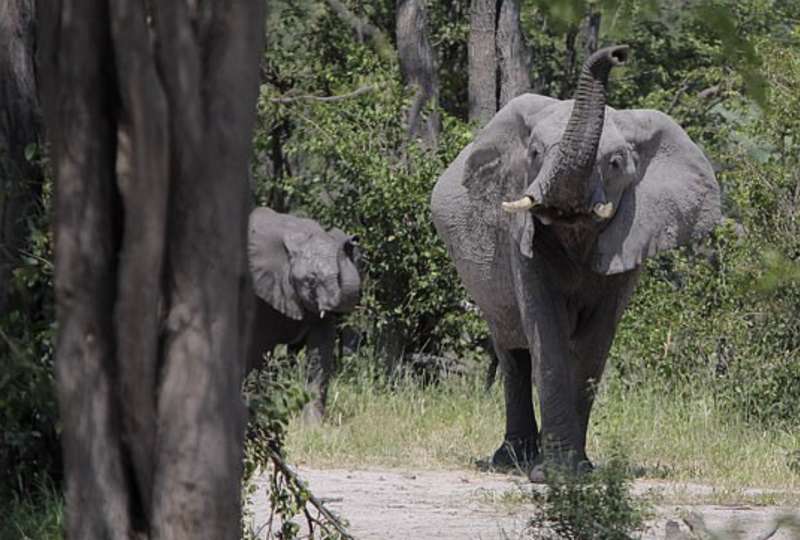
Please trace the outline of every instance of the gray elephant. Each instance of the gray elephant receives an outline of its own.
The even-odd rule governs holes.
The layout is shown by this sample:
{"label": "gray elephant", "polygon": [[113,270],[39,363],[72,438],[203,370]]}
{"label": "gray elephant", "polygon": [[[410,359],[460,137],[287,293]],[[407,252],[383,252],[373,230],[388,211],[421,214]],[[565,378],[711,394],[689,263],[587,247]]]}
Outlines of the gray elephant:
{"label": "gray elephant", "polygon": [[[518,460],[529,463],[531,481],[544,482],[546,467],[553,463],[580,473],[593,468],[585,453],[587,426],[595,392],[620,318],[634,290],[644,258],[700,238],[710,232],[720,220],[720,193],[711,167],[701,151],[669,116],[653,110],[615,110],[605,105],[609,70],[627,61],[628,47],[616,46],[597,51],[583,65],[574,100],[562,101],[534,94],[518,96],[501,109],[438,179],[431,200],[434,224],[456,266],[458,274],[487,321],[504,376],[506,420],[504,441],[490,459],[495,466],[506,466]],[[541,431],[537,427],[532,401],[532,380],[537,386]]]}
{"label": "gray elephant", "polygon": [[248,363],[248,371],[261,365],[264,352],[271,352],[277,344],[288,344],[290,352],[296,352],[305,345],[307,362],[307,386],[312,395],[312,400],[305,409],[304,418],[315,421],[323,417],[328,383],[334,369],[334,348],[336,336],[336,314],[351,312],[356,307],[360,295],[361,281],[358,269],[359,253],[356,239],[335,228],[326,231],[314,220],[279,213],[267,208],[256,208],[249,217],[248,255],[254,289],[257,297]]}

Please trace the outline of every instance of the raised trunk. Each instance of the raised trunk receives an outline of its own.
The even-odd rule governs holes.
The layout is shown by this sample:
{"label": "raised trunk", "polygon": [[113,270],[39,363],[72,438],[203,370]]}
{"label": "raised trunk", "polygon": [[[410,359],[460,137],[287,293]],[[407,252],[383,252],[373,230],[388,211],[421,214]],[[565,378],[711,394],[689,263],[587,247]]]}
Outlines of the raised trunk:
{"label": "raised trunk", "polygon": [[340,283],[341,293],[339,305],[336,311],[347,312],[352,311],[356,306],[360,298],[360,286],[361,288],[360,278],[357,269],[349,259],[344,262],[340,262]]}
{"label": "raised trunk", "polygon": [[584,210],[583,206],[588,202],[588,181],[595,159],[603,127],[607,95],[608,76],[612,67],[623,63],[627,59],[627,46],[615,46],[601,49],[588,58],[582,68],[574,98],[573,110],[558,148],[558,153],[548,176],[552,184],[549,188],[548,197],[549,201],[559,201],[560,205],[577,210]]}

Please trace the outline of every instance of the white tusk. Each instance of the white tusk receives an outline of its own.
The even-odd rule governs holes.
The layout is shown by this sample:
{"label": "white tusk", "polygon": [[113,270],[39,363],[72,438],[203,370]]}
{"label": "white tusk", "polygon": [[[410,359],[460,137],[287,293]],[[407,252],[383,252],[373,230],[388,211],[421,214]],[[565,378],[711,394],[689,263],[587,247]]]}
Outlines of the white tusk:
{"label": "white tusk", "polygon": [[325,310],[321,310],[323,311],[320,311],[320,319],[323,319],[324,318],[326,313]]}
{"label": "white tusk", "polygon": [[516,213],[526,211],[536,206],[536,204],[532,197],[526,195],[516,201],[510,202],[502,202],[502,207],[504,211],[511,213]]}
{"label": "white tusk", "polygon": [[598,217],[602,219],[608,219],[612,216],[614,212],[614,208],[613,203],[609,201],[605,203],[598,203],[594,205],[593,210],[594,214]]}

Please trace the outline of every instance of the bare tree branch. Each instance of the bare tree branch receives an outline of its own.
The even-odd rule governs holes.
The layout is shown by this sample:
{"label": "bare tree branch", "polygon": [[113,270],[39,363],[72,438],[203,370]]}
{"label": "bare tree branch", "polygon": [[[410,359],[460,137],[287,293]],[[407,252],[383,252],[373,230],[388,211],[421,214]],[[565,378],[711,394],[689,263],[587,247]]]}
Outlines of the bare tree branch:
{"label": "bare tree branch", "polygon": [[292,96],[283,96],[274,98],[270,98],[270,102],[274,103],[287,104],[304,100],[320,102],[335,102],[353,98],[375,91],[381,87],[376,84],[374,85],[365,85],[351,92],[345,94],[330,96],[302,95]]}
{"label": "bare tree branch", "polygon": [[335,13],[354,30],[361,40],[365,36],[371,39],[376,50],[383,59],[390,62],[395,61],[395,53],[390,41],[387,37],[380,29],[369,22],[364,20],[351,11],[341,0],[326,0]]}
{"label": "bare tree branch", "polygon": [[338,517],[331,513],[320,500],[315,497],[308,489],[305,483],[283,460],[280,455],[272,451],[271,458],[275,467],[299,486],[303,488],[308,493],[308,501],[333,526],[343,539],[348,540],[354,540],[344,527]]}

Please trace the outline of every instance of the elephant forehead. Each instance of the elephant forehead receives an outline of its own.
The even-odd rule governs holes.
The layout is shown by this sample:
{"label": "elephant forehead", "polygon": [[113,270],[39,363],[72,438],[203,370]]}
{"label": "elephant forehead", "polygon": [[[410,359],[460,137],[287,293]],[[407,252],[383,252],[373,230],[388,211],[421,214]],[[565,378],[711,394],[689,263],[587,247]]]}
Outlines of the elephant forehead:
{"label": "elephant forehead", "polygon": [[[530,116],[525,120],[532,126],[531,133],[531,141],[539,144],[546,148],[550,148],[561,140],[565,131],[571,114],[574,103],[573,99],[556,103]],[[613,120],[614,109],[606,107],[605,121],[598,148],[598,155],[604,155],[612,153],[628,146],[628,144],[621,131]]]}

